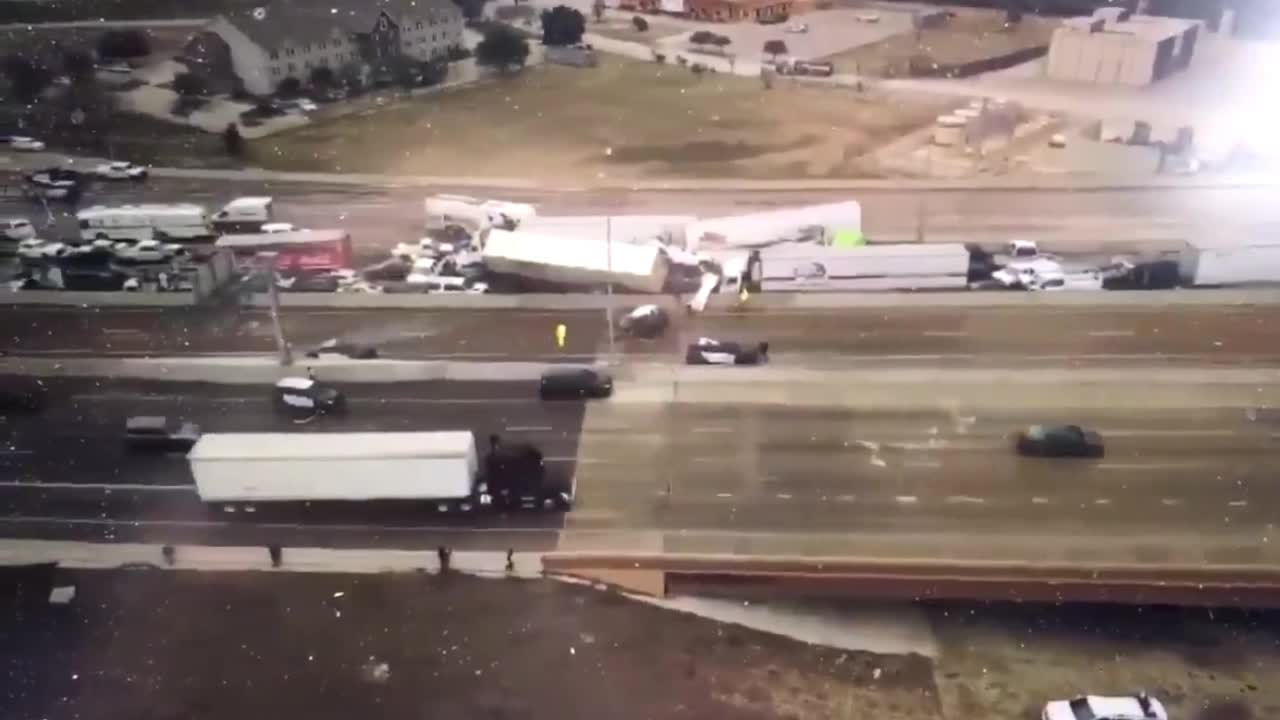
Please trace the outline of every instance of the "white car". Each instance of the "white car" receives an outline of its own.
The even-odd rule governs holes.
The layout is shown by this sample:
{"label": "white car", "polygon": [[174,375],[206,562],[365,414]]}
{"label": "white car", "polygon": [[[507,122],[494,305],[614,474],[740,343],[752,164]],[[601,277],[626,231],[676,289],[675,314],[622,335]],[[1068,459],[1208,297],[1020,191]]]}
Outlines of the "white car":
{"label": "white car", "polygon": [[117,243],[113,248],[113,252],[118,260],[125,262],[144,263],[163,262],[186,250],[180,245],[162,243],[155,240],[144,240],[136,243]]}
{"label": "white car", "polygon": [[874,12],[860,12],[855,15],[855,20],[859,22],[868,23],[878,23],[880,20],[880,16]]}
{"label": "white car", "polygon": [[804,23],[794,23],[787,26],[786,33],[799,34],[807,33],[809,29],[808,25]]}
{"label": "white car", "polygon": [[267,234],[271,234],[287,232],[292,232],[296,230],[295,226],[291,223],[285,222],[271,222],[261,225],[261,233]]}
{"label": "white car", "polygon": [[36,232],[31,222],[25,218],[4,218],[0,220],[0,235],[9,240],[20,241],[35,238]]}
{"label": "white car", "polygon": [[1042,720],[1168,720],[1167,712],[1160,701],[1144,693],[1134,695],[1110,697],[1106,696],[1083,696],[1068,700],[1058,700],[1047,703],[1042,713]]}
{"label": "white car", "polygon": [[22,136],[11,136],[9,140],[11,148],[20,151],[38,152],[46,149],[45,143],[30,137]]}
{"label": "white car", "polygon": [[35,261],[44,260],[61,256],[68,252],[68,247],[61,242],[51,242],[36,238],[30,238],[20,242],[16,251],[17,256],[22,260]]}
{"label": "white car", "polygon": [[148,168],[125,161],[117,161],[99,165],[93,170],[93,174],[101,179],[120,180],[145,180],[148,175]]}

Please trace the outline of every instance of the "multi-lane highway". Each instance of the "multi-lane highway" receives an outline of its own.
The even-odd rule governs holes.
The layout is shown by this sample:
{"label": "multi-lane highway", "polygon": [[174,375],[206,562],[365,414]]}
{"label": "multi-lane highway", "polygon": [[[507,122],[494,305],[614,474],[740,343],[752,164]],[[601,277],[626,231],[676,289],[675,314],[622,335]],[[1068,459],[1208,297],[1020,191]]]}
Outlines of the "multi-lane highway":
{"label": "multi-lane highway", "polygon": [[[0,535],[186,542],[357,545],[550,548],[635,531],[662,533],[671,549],[738,552],[763,538],[814,554],[857,554],[855,544],[909,535],[917,548],[935,538],[939,555],[963,555],[966,541],[978,548],[999,538],[1023,538],[1023,551],[1057,552],[1075,539],[1106,538],[1117,546],[1142,545],[1152,561],[1186,543],[1257,541],[1271,529],[1280,492],[1273,471],[1280,463],[1280,425],[1238,409],[1110,410],[1062,418],[1051,408],[1010,412],[960,408],[945,412],[855,412],[830,408],[738,406],[733,404],[659,405],[544,403],[524,384],[430,383],[355,387],[350,417],[297,425],[273,415],[264,387],[70,380],[55,382],[49,408],[39,416],[6,418],[0,468]],[[454,520],[411,506],[259,508],[253,515],[228,516],[205,509],[196,496],[182,457],[137,455],[124,451],[120,435],[127,415],[162,414],[194,421],[210,431],[298,431],[471,429],[482,436],[494,431],[541,445],[553,474],[576,478],[579,506],[567,515],[534,515]],[[1010,434],[1041,419],[1078,421],[1100,430],[1108,440],[1107,457],[1096,461],[1025,459],[1010,452]],[[1221,562],[1251,562],[1248,550]]]}
{"label": "multi-lane highway", "polygon": [[[1232,232],[1241,227],[1280,221],[1280,210],[1271,200],[1271,188],[1167,188],[1076,191],[1060,190],[856,191],[593,191],[477,190],[478,194],[536,203],[542,215],[654,214],[729,215],[781,207],[854,199],[863,204],[865,232],[875,241],[913,241],[920,229],[933,241],[1001,243],[1015,237],[1037,239],[1063,252],[1113,253],[1146,249],[1171,249],[1192,232]],[[398,242],[417,240],[424,221],[422,203],[425,193],[454,191],[448,188],[330,185],[304,182],[153,179],[144,184],[96,184],[79,204],[190,201],[215,209],[236,196],[268,194],[276,197],[279,218],[304,227],[342,227],[352,233],[361,263],[381,259]],[[0,201],[0,216],[24,215],[43,222],[43,211],[24,201]],[[74,236],[78,228],[63,206],[54,206],[61,215],[56,234]]]}
{"label": "multi-lane highway", "polygon": [[[674,318],[675,326],[660,340],[621,339],[617,348],[632,360],[680,362],[684,345],[700,336],[771,342],[771,358],[775,364],[832,367],[871,362],[911,363],[1064,364],[1273,364],[1280,359],[1280,329],[1271,306],[1119,307],[1025,307],[849,308],[840,310],[723,312]],[[290,308],[282,312],[286,334],[294,345],[304,349],[333,338],[376,345],[384,357],[492,361],[515,360],[587,360],[608,346],[604,313],[597,310],[508,310],[362,311]],[[34,307],[11,307],[0,313],[0,335],[9,354],[41,356],[150,356],[270,353],[275,345],[267,312],[217,308],[194,309]],[[560,322],[567,326],[565,347],[557,347],[554,330]]]}

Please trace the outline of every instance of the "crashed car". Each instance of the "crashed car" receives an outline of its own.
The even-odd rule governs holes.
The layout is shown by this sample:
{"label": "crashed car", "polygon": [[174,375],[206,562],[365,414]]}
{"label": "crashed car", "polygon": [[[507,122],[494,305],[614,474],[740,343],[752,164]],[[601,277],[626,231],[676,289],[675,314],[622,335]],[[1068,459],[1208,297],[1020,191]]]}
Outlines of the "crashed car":
{"label": "crashed car", "polygon": [[96,166],[93,170],[93,174],[100,179],[111,180],[133,180],[138,181],[145,180],[148,175],[148,168],[125,161],[114,161]]}
{"label": "crashed car", "polygon": [[757,365],[768,361],[769,342],[763,342],[748,344],[720,341],[715,339],[703,337],[688,346],[686,354],[686,363],[690,365]]}
{"label": "crashed car", "polygon": [[165,453],[172,452],[188,452],[199,438],[201,433],[198,426],[190,422],[174,421],[162,416],[136,416],[126,419],[125,442],[127,448],[132,451]]}
{"label": "crashed car", "polygon": [[305,353],[306,357],[315,359],[328,354],[343,356],[354,359],[376,359],[378,355],[377,348],[371,345],[342,341],[335,338],[326,341]]}
{"label": "crashed car", "polygon": [[658,305],[646,304],[635,308],[622,317],[619,322],[619,328],[624,334],[644,338],[653,338],[662,335],[668,326],[669,318],[666,312]]}

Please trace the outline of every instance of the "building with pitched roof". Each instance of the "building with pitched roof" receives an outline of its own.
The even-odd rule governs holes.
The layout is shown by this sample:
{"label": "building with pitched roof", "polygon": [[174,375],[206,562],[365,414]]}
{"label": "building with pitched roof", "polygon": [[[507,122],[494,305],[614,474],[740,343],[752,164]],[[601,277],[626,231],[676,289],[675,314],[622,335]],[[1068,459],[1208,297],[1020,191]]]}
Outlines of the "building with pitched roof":
{"label": "building with pitched roof", "polygon": [[327,67],[336,71],[350,64],[377,69],[403,57],[418,61],[442,57],[450,46],[462,44],[463,15],[451,0],[326,0],[322,4],[300,0],[273,0],[265,5],[216,17],[189,42],[185,50],[186,60],[209,78],[210,86],[218,92],[240,88],[253,95],[270,95],[286,78],[293,77],[306,84],[317,67]]}

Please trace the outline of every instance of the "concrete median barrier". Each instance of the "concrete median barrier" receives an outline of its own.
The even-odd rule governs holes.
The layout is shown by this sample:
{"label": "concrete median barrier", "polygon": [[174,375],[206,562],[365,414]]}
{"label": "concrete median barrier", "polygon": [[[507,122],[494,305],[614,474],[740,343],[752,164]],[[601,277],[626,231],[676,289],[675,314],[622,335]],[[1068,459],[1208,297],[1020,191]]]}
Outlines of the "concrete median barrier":
{"label": "concrete median barrier", "polygon": [[[1280,305],[1280,288],[1035,293],[959,291],[953,292],[859,292],[757,293],[743,305],[733,293],[711,296],[708,312],[738,312],[828,310],[869,307],[999,307],[1149,307],[1236,305]],[[604,310],[610,301],[607,296],[596,294],[526,294],[520,295],[302,293],[281,295],[283,308],[350,310],[398,309],[403,310]],[[669,311],[683,311],[684,303],[671,295],[639,295],[619,294],[613,300],[615,309],[655,303]],[[265,309],[270,305],[265,295],[255,295],[249,303],[252,308]]]}
{"label": "concrete median barrier", "polygon": [[1280,607],[1280,566],[1221,564],[1150,564],[958,561],[934,558],[892,559],[869,557],[775,557],[739,555],[552,553],[543,556],[543,571],[651,594],[730,594],[738,598],[760,596],[776,599],[784,596],[986,600],[1048,602],[1163,603],[1190,606]]}
{"label": "concrete median barrier", "polygon": [[0,293],[0,306],[31,306],[42,305],[94,307],[193,307],[199,304],[197,296],[192,292],[58,291],[18,291]]}

